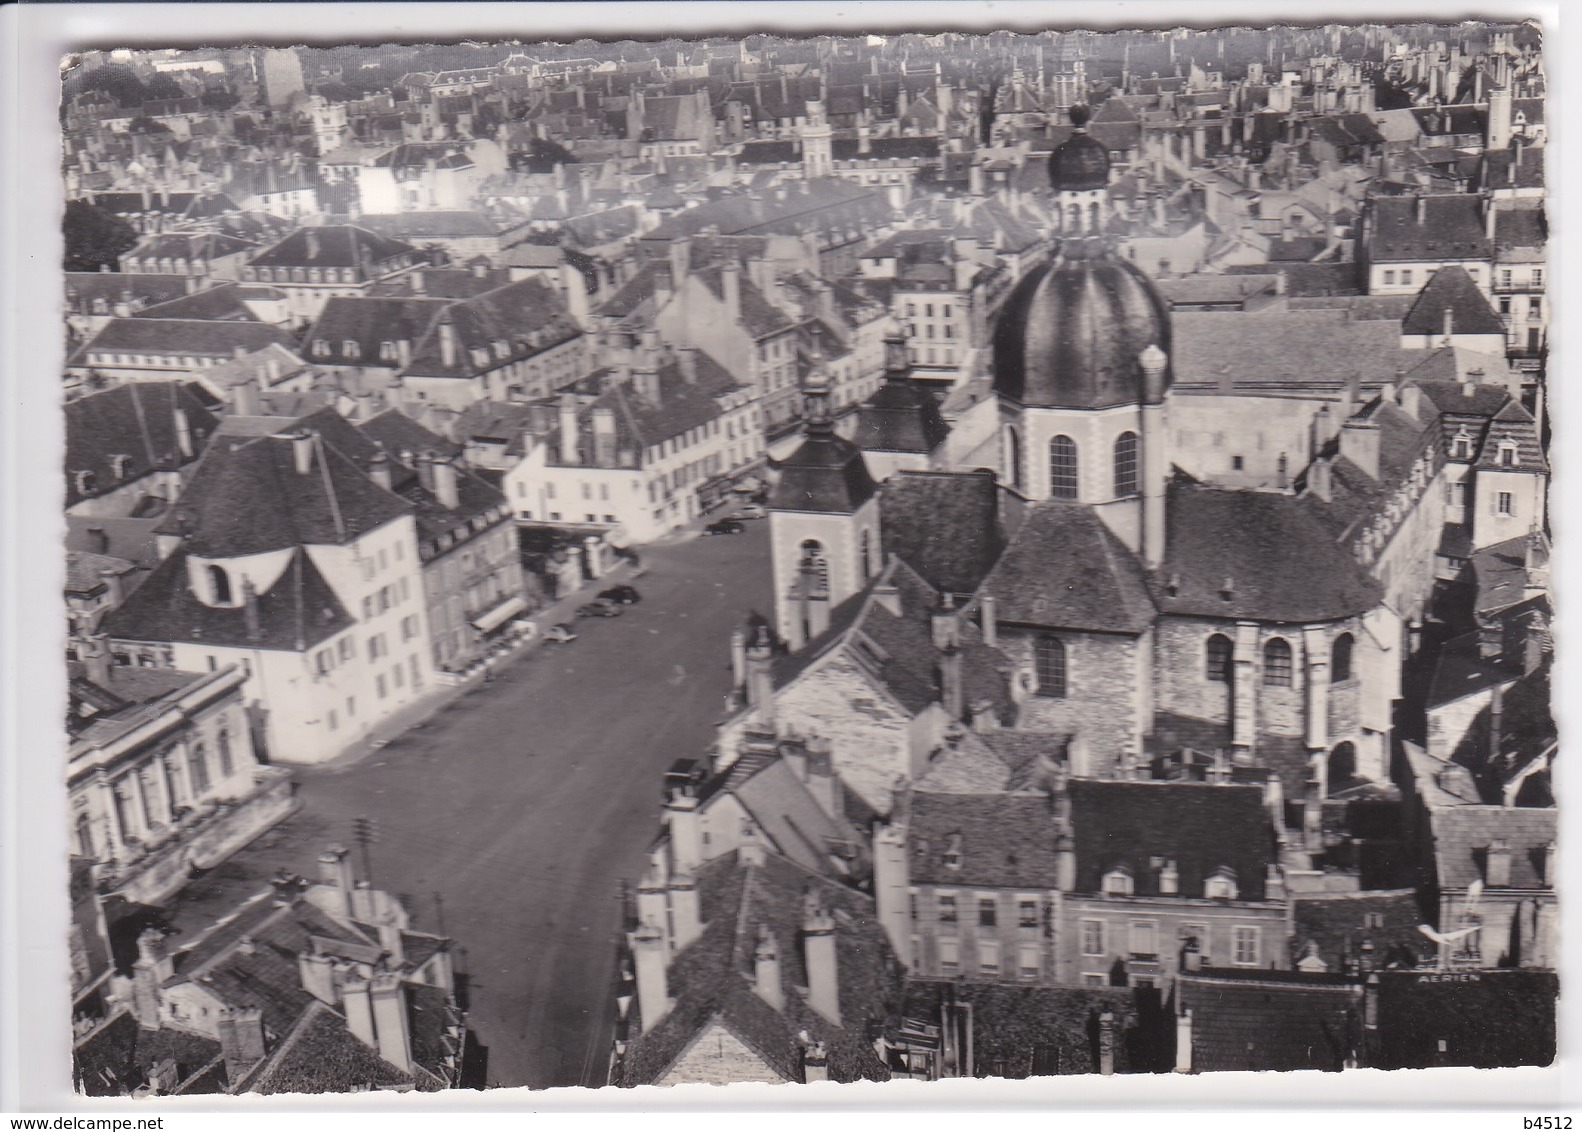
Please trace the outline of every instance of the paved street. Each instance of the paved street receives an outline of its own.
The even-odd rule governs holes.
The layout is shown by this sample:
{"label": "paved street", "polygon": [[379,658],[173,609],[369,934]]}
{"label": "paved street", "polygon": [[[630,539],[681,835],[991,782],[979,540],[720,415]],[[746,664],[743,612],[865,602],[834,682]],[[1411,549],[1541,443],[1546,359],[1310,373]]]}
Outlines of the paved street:
{"label": "paved street", "polygon": [[532,649],[498,671],[497,678],[354,767],[300,771],[302,812],[190,888],[175,916],[188,923],[258,888],[278,866],[315,876],[314,857],[329,840],[349,841],[354,816],[371,816],[379,828],[372,861],[376,885],[407,897],[418,927],[436,929],[442,900],[444,929],[461,943],[474,1029],[488,1052],[489,1083],[540,1087],[602,1084],[610,1037],[609,1012],[619,882],[639,877],[645,847],[658,830],[663,770],[677,757],[697,754],[710,743],[729,683],[728,631],[751,609],[770,610],[766,522],[750,522],[741,536],[697,538],[642,550],[648,573],[636,583],[645,598],[619,619],[579,621],[576,642]]}

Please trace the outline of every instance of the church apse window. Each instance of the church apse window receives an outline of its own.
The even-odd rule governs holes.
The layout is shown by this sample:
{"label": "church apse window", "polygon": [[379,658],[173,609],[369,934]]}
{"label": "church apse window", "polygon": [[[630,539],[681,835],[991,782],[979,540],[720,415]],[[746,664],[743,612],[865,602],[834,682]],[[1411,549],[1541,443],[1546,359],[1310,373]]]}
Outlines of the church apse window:
{"label": "church apse window", "polygon": [[1138,438],[1136,433],[1127,430],[1117,437],[1114,447],[1114,494],[1118,497],[1126,497],[1138,494]]}
{"label": "church apse window", "polygon": [[1263,682],[1266,686],[1277,687],[1292,687],[1292,676],[1293,656],[1290,644],[1281,638],[1274,638],[1266,644],[1264,650]]}
{"label": "church apse window", "polygon": [[1063,641],[1054,637],[1044,636],[1038,638],[1035,644],[1035,673],[1037,695],[1050,698],[1066,698],[1068,675],[1066,651]]}
{"label": "church apse window", "polygon": [[232,591],[228,574],[223,567],[216,565],[209,565],[208,570],[214,605],[229,605],[233,603]]}
{"label": "church apse window", "polygon": [[1005,430],[1005,458],[1007,478],[1013,487],[1021,489],[1023,485],[1021,445],[1020,436],[1015,427],[1007,426]]}
{"label": "church apse window", "polygon": [[1333,684],[1348,681],[1353,677],[1353,661],[1354,639],[1351,634],[1347,633],[1338,637],[1333,645],[1331,659],[1331,676]]}
{"label": "church apse window", "polygon": [[1215,682],[1229,683],[1231,679],[1232,663],[1232,646],[1230,641],[1225,635],[1215,633],[1209,637],[1205,645],[1205,679]]}
{"label": "church apse window", "polygon": [[1060,435],[1053,438],[1049,443],[1050,485],[1050,497],[1059,500],[1075,500],[1079,498],[1079,478],[1077,446],[1069,436]]}

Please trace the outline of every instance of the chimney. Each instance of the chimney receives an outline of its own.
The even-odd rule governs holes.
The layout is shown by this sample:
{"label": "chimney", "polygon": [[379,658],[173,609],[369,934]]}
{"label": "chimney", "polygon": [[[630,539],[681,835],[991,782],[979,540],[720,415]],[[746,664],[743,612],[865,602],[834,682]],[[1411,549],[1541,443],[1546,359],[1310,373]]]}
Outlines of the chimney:
{"label": "chimney", "polygon": [[429,451],[417,454],[415,461],[415,467],[421,487],[432,494],[436,487],[434,473],[435,455]]}
{"label": "chimney", "polygon": [[[1062,892],[1071,892],[1075,890],[1076,874],[1076,857],[1074,839],[1068,822],[1060,822],[1056,838],[1056,888]],[[1064,781],[1063,777],[1058,780],[1059,788],[1063,793]]]}
{"label": "chimney", "polygon": [[408,1010],[405,993],[400,976],[393,972],[382,971],[375,973],[370,981],[369,998],[371,1003],[376,1041],[375,1048],[382,1059],[404,1071],[410,1071],[413,1067],[408,1029]]}
{"label": "chimney", "polygon": [[824,812],[837,822],[843,821],[845,816],[841,782],[833,768],[832,745],[826,737],[816,735],[807,737],[804,741],[806,784],[808,791]]}
{"label": "chimney", "polygon": [[381,949],[389,958],[391,965],[398,966],[405,962],[401,923],[395,905],[387,904],[380,914],[377,925],[378,938]]}
{"label": "chimney", "polygon": [[756,637],[748,646],[746,652],[746,682],[748,703],[755,709],[761,729],[772,733],[774,729],[775,706],[772,667],[773,654],[766,628],[761,627]]}
{"label": "chimney", "polygon": [[1192,1011],[1188,1009],[1178,1013],[1176,1020],[1176,1042],[1175,1071],[1179,1073],[1189,1073],[1193,1071]]}
{"label": "chimney", "polygon": [[256,589],[250,578],[244,576],[240,585],[241,597],[247,640],[257,641],[262,639],[261,626]]}
{"label": "chimney", "polygon": [[679,290],[690,270],[691,258],[691,240],[689,236],[680,236],[671,241],[669,250],[670,282],[672,290]]}
{"label": "chimney", "polygon": [[453,461],[447,458],[434,458],[431,464],[435,495],[440,505],[449,510],[456,510],[459,506],[459,474]]}
{"label": "chimney", "polygon": [[313,469],[313,454],[315,435],[311,430],[301,430],[291,435],[294,466],[296,473],[300,475],[306,475]]}
{"label": "chimney", "polygon": [[616,463],[615,443],[616,439],[615,421],[613,409],[607,406],[600,406],[593,409],[591,416],[594,447],[594,464],[600,467],[614,467]]}
{"label": "chimney", "polygon": [[559,403],[560,450],[561,463],[568,466],[574,466],[580,463],[577,412],[577,400],[574,394],[567,392],[562,394]]}
{"label": "chimney", "polygon": [[261,1011],[257,1008],[221,1008],[217,1022],[217,1029],[228,1082],[233,1085],[238,1084],[248,1070],[265,1058],[264,1028]]}
{"label": "chimney", "polygon": [[980,699],[972,702],[969,708],[969,717],[970,725],[973,731],[981,734],[1000,730],[1000,720],[992,701],[987,699]]}
{"label": "chimney", "polygon": [[389,458],[381,448],[374,453],[369,462],[368,473],[371,479],[379,486],[387,491],[392,490],[392,477]]}
{"label": "chimney", "polygon": [[803,928],[804,960],[808,982],[808,1004],[823,1017],[837,1026],[841,1025],[835,930],[835,920],[810,892],[805,904]]}
{"label": "chimney", "polygon": [[732,677],[732,689],[744,695],[746,691],[746,631],[738,625],[732,631],[730,637],[730,653]]}
{"label": "chimney", "polygon": [[1379,457],[1380,431],[1375,423],[1354,417],[1346,421],[1342,427],[1340,441],[1340,454],[1357,466],[1372,479],[1378,479],[1380,472]]}
{"label": "chimney", "polygon": [[828,1080],[828,1055],[823,1042],[815,1042],[805,1048],[803,1058],[804,1084]]}
{"label": "chimney", "polygon": [[335,898],[331,913],[342,919],[350,919],[352,915],[351,902],[351,893],[354,886],[350,853],[346,847],[337,844],[331,846],[319,856],[320,883],[330,889]]}
{"label": "chimney", "polygon": [[992,648],[997,646],[997,598],[991,594],[983,594],[979,601],[979,626],[983,644]]}
{"label": "chimney", "polygon": [[660,929],[651,924],[644,924],[628,935],[628,944],[635,960],[638,1004],[643,1034],[648,1032],[663,1018],[671,1006],[668,991],[666,944]]}
{"label": "chimney", "polygon": [[1427,207],[1427,198],[1425,194],[1420,194],[1416,196],[1415,207],[1415,212],[1416,222],[1419,227],[1426,223]]}
{"label": "chimney", "polygon": [[442,367],[448,370],[456,368],[458,357],[458,343],[454,326],[448,313],[440,320],[439,329],[439,339]]}
{"label": "chimney", "polygon": [[108,555],[109,541],[105,529],[101,526],[96,525],[86,528],[86,536],[88,544],[88,550],[92,553],[103,555]]}
{"label": "chimney", "polygon": [[765,1002],[777,1011],[784,1011],[785,1002],[781,966],[777,942],[766,924],[760,924],[758,937],[754,952],[754,992]]}
{"label": "chimney", "polygon": [[318,234],[310,228],[305,232],[305,239],[306,255],[309,260],[316,260],[319,256],[321,250]]}
{"label": "chimney", "polygon": [[160,987],[174,976],[174,960],[170,957],[164,934],[157,928],[149,926],[137,938],[138,956],[133,968],[133,985],[132,1010],[141,1028],[148,1029],[159,1029]]}
{"label": "chimney", "polygon": [[122,574],[114,569],[106,569],[97,572],[106,587],[105,605],[110,608],[118,607],[124,599],[124,586]]}
{"label": "chimney", "polygon": [[193,439],[188,416],[184,409],[178,407],[173,412],[176,437],[178,446],[181,456],[185,459],[190,459],[194,454]]}
{"label": "chimney", "polygon": [[234,414],[240,416],[259,416],[259,386],[256,378],[250,377],[232,387],[232,400],[231,407]]}
{"label": "chimney", "polygon": [[735,263],[724,265],[721,272],[722,293],[727,323],[734,324],[741,321],[740,281],[740,272]]}
{"label": "chimney", "polygon": [[693,874],[703,863],[701,847],[699,801],[695,795],[677,791],[666,803],[670,839],[672,866],[678,874]]}
{"label": "chimney", "polygon": [[1504,839],[1496,839],[1491,843],[1486,852],[1485,882],[1489,887],[1498,888],[1510,887],[1511,882],[1511,868],[1512,854],[1509,842]]}
{"label": "chimney", "polygon": [[298,956],[299,975],[303,988],[320,1001],[332,1006],[336,1005],[334,981],[333,962],[329,956],[315,954],[312,949],[301,951]]}

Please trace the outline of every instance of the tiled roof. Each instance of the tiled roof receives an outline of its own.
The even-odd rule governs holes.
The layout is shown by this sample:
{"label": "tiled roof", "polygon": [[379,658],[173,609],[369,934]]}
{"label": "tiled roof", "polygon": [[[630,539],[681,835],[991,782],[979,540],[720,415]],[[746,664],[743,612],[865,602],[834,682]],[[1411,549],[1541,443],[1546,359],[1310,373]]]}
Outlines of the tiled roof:
{"label": "tiled roof", "polygon": [[175,1060],[177,1078],[183,1081],[220,1056],[221,1048],[218,1042],[198,1034],[169,1028],[143,1029],[131,1012],[123,1012],[96,1032],[91,1038],[73,1051],[73,1079],[89,1097],[125,1096],[146,1083],[149,1071],[167,1059]]}
{"label": "tiled roof", "polygon": [[257,247],[254,242],[218,232],[167,232],[144,238],[131,250],[125,253],[122,258],[139,260],[182,259],[189,262],[202,261],[231,255]]}
{"label": "tiled roof", "polygon": [[1005,545],[999,509],[999,488],[992,473],[902,472],[890,477],[880,492],[881,542],[886,553],[897,555],[931,585],[942,592],[974,593],[994,567]]}
{"label": "tiled roof", "polygon": [[852,514],[872,497],[878,489],[869,472],[860,450],[849,441],[831,432],[827,435],[808,435],[801,444],[781,465],[781,475],[771,494],[770,507],[777,510],[826,512]]}
{"label": "tiled roof", "polygon": [[1536,474],[1543,474],[1547,469],[1546,459],[1539,439],[1536,422],[1530,413],[1517,400],[1510,400],[1493,417],[1477,460],[1476,467],[1486,470],[1512,470],[1503,464],[1500,450],[1502,444],[1514,445],[1516,450],[1516,468]]}
{"label": "tiled roof", "polygon": [[416,250],[412,245],[354,225],[327,225],[300,229],[271,246],[250,261],[253,266],[349,267],[358,269],[361,278],[368,278],[389,268],[380,266],[402,255],[416,255]]}
{"label": "tiled roof", "polygon": [[1240,901],[1263,901],[1267,866],[1275,860],[1273,836],[1260,787],[1172,781],[1120,781],[1073,779],[1068,784],[1077,859],[1076,892],[1101,892],[1104,874],[1121,865],[1131,870],[1137,896],[1159,896],[1158,871],[1150,866],[1154,857],[1175,861],[1179,876],[1179,895],[1188,898],[1203,897],[1205,880],[1221,867],[1233,869]]}
{"label": "tiled roof", "polygon": [[124,295],[129,295],[135,303],[151,304],[164,302],[187,295],[187,278],[183,277],[137,273],[105,272],[67,272],[64,277],[68,307],[77,313],[92,314],[94,299],[101,299],[108,305],[105,313],[110,313],[115,303],[122,301]]}
{"label": "tiled roof", "polygon": [[[1292,928],[1290,958],[1293,963],[1309,951],[1310,944],[1333,972],[1343,971],[1346,959],[1358,957],[1363,941],[1371,942],[1379,966],[1396,960],[1412,966],[1427,942],[1416,927],[1424,919],[1415,890],[1406,889],[1343,893],[1299,894],[1292,897]],[[1377,926],[1371,922],[1376,916],[1383,922]]]}
{"label": "tiled roof", "polygon": [[1118,1073],[1144,1072],[1165,1067],[1148,1064],[1143,1052],[1143,1028],[1133,991],[1126,988],[1052,987],[988,984],[909,978],[902,1015],[937,1024],[946,998],[972,1006],[972,1043],[974,1067],[979,1075],[1012,1079],[1059,1074],[1093,1074],[1099,1072],[1097,1018],[1107,1011],[1114,1017],[1114,1070]]}
{"label": "tiled roof", "polygon": [[784,759],[775,759],[733,787],[734,794],[776,851],[809,871],[831,875],[831,842],[855,839],[855,831],[846,823],[837,824],[817,803]]}
{"label": "tiled roof", "polygon": [[[768,299],[748,277],[740,276],[738,280],[738,295],[741,321],[744,328],[755,340],[786,332],[794,328],[794,323],[782,310]],[[723,267],[713,267],[696,273],[715,298],[724,301]]]}
{"label": "tiled roof", "polygon": [[1543,208],[1499,210],[1496,215],[1495,240],[1496,255],[1518,249],[1541,249],[1547,244],[1548,236],[1546,212]]}
{"label": "tiled roof", "polygon": [[1367,251],[1370,261],[1378,263],[1489,259],[1492,244],[1486,236],[1482,208],[1486,206],[1475,196],[1455,194],[1409,198],[1376,197],[1372,200],[1373,228]]}
{"label": "tiled roof", "polygon": [[1420,293],[1401,326],[1402,333],[1408,335],[1443,335],[1446,330],[1447,311],[1451,333],[1457,334],[1505,336],[1504,325],[1484,294],[1464,268],[1452,264],[1437,271]]}
{"label": "tiled roof", "polygon": [[243,322],[255,322],[259,321],[244,303],[240,287],[233,283],[223,283],[156,305],[145,307],[132,315],[136,318],[180,319]]}
{"label": "tiled roof", "polygon": [[1476,880],[1487,884],[1486,868],[1488,847],[1498,838],[1508,841],[1511,852],[1510,887],[1517,889],[1553,889],[1553,878],[1544,876],[1545,847],[1554,842],[1558,832],[1557,812],[1554,808],[1511,807],[1484,805],[1452,805],[1430,808],[1429,818],[1433,837],[1436,878],[1441,891],[1463,890]]}
{"label": "tiled roof", "polygon": [[891,374],[884,383],[860,408],[854,440],[862,449],[869,450],[928,454],[932,452],[948,437],[949,427],[940,415],[938,400],[911,381],[909,373]]}
{"label": "tiled roof", "polygon": [[417,453],[432,452],[448,457],[459,455],[462,450],[460,445],[426,428],[398,409],[390,408],[355,426],[358,432],[366,438],[382,445],[388,453],[398,456],[405,451]]}
{"label": "tiled roof", "polygon": [[1382,588],[1336,541],[1305,500],[1272,493],[1219,489],[1177,479],[1168,487],[1168,544],[1164,563],[1151,579],[1154,598],[1161,613],[1264,621],[1313,622],[1358,615],[1376,606],[1382,597]]}
{"label": "tiled roof", "polygon": [[65,588],[67,593],[88,593],[105,584],[101,575],[107,572],[122,574],[133,569],[135,564],[124,559],[85,551],[69,550],[67,555]]}
{"label": "tiled roof", "polygon": [[[184,381],[132,382],[65,403],[65,440],[66,506],[103,494],[157,471],[175,471],[191,463],[195,457],[183,454],[179,445],[176,411],[185,413],[194,453],[200,453],[219,423]],[[80,482],[79,471],[92,472],[91,482]]]}
{"label": "tiled roof", "polygon": [[[886,1020],[901,991],[898,966],[875,916],[871,898],[810,873],[771,852],[760,866],[742,866],[733,853],[699,869],[697,880],[704,923],[703,935],[673,959],[668,974],[668,988],[675,1004],[650,1030],[629,1040],[617,1082],[626,1086],[658,1082],[704,1029],[717,1020],[785,1081],[802,1081],[799,1033],[823,1044],[828,1055],[828,1077],[833,1081],[884,1080],[890,1075],[873,1048],[869,1025]],[[842,1022],[838,1027],[813,1011],[797,988],[808,984],[800,943],[805,893],[811,891],[831,911],[836,927],[837,980]],[[761,926],[774,935],[779,951],[785,1009],[777,1010],[753,991],[754,952]]]}
{"label": "tiled roof", "polygon": [[1507,150],[1486,151],[1481,158],[1478,181],[1480,189],[1487,191],[1506,189],[1535,188],[1542,189],[1545,184],[1545,148],[1518,144]]}
{"label": "tiled roof", "polygon": [[290,1093],[337,1093],[413,1084],[412,1076],[385,1061],[348,1031],[345,1019],[315,999],[288,1042],[258,1076],[249,1082],[249,1091],[263,1095]]}
{"label": "tiled roof", "polygon": [[241,443],[225,441],[212,445],[193,473],[182,495],[159,531],[186,535],[186,550],[203,557],[227,558],[304,545],[341,545],[407,513],[410,507],[372,481],[349,457],[321,439],[312,440],[314,450],[308,472],[297,472],[292,438],[272,435]]}
{"label": "tiled roof", "polygon": [[1172,369],[1177,387],[1193,385],[1220,387],[1229,381],[1238,390],[1275,385],[1293,385],[1312,390],[1342,388],[1354,378],[1366,386],[1392,380],[1397,361],[1401,356],[1399,326],[1384,320],[1355,321],[1341,310],[1274,310],[1176,313],[1172,316]]}
{"label": "tiled roof", "polygon": [[1177,985],[1178,1008],[1192,1011],[1192,1067],[1196,1072],[1321,1070],[1335,1072],[1362,1049],[1362,986],[1344,979],[1322,975],[1305,976],[1292,972],[1265,972],[1244,976],[1216,970],[1197,975],[1180,975]]}
{"label": "tiled roof", "polygon": [[469,299],[504,286],[511,282],[510,271],[503,267],[481,267],[475,260],[474,265],[480,267],[425,267],[370,285],[365,292],[369,297],[425,297],[448,300]]}
{"label": "tiled roof", "polygon": [[[528,279],[506,285],[473,298],[450,303],[422,338],[414,342],[409,372],[429,376],[470,377],[520,361],[578,337],[581,332],[560,294],[542,279]],[[446,366],[441,346],[442,326],[447,320],[453,328],[457,347],[452,365]],[[495,344],[506,344],[506,357],[499,357]],[[474,352],[487,354],[480,364]]]}
{"label": "tiled roof", "polygon": [[179,550],[163,561],[121,606],[107,614],[100,628],[113,639],[150,642],[171,641],[210,643],[217,646],[302,651],[355,623],[305,552],[297,551],[273,588],[257,596],[259,633],[250,636],[243,608],[212,608],[196,600],[188,586],[186,554]]}
{"label": "tiled roof", "polygon": [[1502,385],[1430,380],[1419,380],[1414,377],[1411,383],[1419,387],[1441,414],[1457,417],[1480,417],[1490,420],[1511,399],[1508,390]]}
{"label": "tiled roof", "polygon": [[426,210],[396,213],[365,213],[358,217],[358,224],[381,235],[405,242],[440,238],[493,237],[499,235],[496,227],[484,213],[471,210]]}
{"label": "tiled roof", "polygon": [[[399,353],[383,356],[382,343],[415,342],[425,336],[446,306],[445,300],[419,295],[399,297],[369,297],[335,296],[327,301],[312,329],[303,339],[316,362],[329,365],[383,366],[395,369],[401,366]],[[327,345],[328,353],[319,353],[314,347],[319,341]],[[355,351],[346,350],[346,342],[356,343]]]}
{"label": "tiled roof", "polygon": [[1023,523],[983,583],[982,590],[997,597],[999,619],[1007,622],[1071,630],[1138,634],[1154,622],[1155,610],[1137,558],[1121,543],[1091,508],[1076,504],[1048,501],[1029,506]]}
{"label": "tiled roof", "polygon": [[[996,794],[927,793],[918,788],[910,796],[908,820],[910,879],[915,884],[1008,887],[1042,889],[1054,887],[1057,874],[1056,821],[1049,797],[1041,794],[1014,795]],[[947,864],[947,853],[960,851],[960,868]]]}

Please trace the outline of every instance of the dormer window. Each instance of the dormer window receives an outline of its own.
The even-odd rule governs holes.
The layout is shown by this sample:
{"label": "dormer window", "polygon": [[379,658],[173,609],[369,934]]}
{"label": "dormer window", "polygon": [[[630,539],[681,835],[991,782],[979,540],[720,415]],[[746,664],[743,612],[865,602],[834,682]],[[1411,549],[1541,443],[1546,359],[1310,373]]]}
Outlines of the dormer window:
{"label": "dormer window", "polygon": [[122,454],[111,455],[115,479],[124,481],[128,476],[131,465],[131,456]]}
{"label": "dormer window", "polygon": [[1472,455],[1472,441],[1470,435],[1463,431],[1454,438],[1452,445],[1452,452],[1453,458],[1465,460],[1470,459]]}
{"label": "dormer window", "polygon": [[397,355],[396,347],[394,342],[389,340],[381,341],[379,354],[380,360],[394,360]]}
{"label": "dormer window", "polygon": [[1172,858],[1164,861],[1158,875],[1159,891],[1161,895],[1174,895],[1179,893],[1179,874],[1176,863]]}
{"label": "dormer window", "polygon": [[1234,871],[1228,868],[1219,868],[1205,882],[1205,896],[1209,899],[1232,900],[1237,899],[1238,889]]}
{"label": "dormer window", "polygon": [[1131,872],[1128,868],[1121,866],[1108,871],[1103,878],[1103,893],[1107,896],[1131,896],[1134,892],[1134,880]]}
{"label": "dormer window", "polygon": [[959,870],[962,866],[963,857],[962,846],[962,834],[955,833],[950,836],[944,855],[944,864],[948,869]]}
{"label": "dormer window", "polygon": [[510,353],[510,347],[508,342],[502,338],[493,343],[495,355],[497,359],[502,360],[506,359]]}
{"label": "dormer window", "polygon": [[343,341],[343,347],[342,352],[345,357],[355,359],[360,357],[360,343],[353,339],[347,339]]}
{"label": "dormer window", "polygon": [[1518,451],[1516,445],[1512,442],[1507,441],[1499,444],[1499,466],[1507,468],[1514,467],[1519,464]]}
{"label": "dormer window", "polygon": [[325,357],[329,356],[331,352],[329,342],[323,339],[315,339],[313,345],[313,353],[317,356]]}

